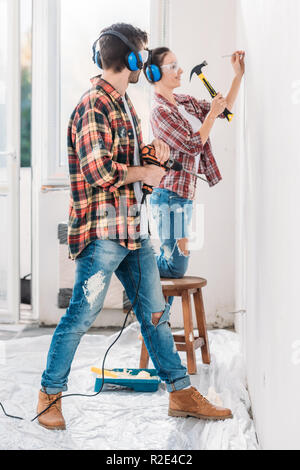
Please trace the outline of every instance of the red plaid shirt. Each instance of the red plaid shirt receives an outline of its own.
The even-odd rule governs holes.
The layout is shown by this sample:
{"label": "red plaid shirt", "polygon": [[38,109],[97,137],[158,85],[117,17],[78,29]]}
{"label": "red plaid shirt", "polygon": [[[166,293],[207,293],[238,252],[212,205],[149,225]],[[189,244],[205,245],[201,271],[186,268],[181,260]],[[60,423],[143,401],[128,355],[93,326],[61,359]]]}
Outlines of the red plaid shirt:
{"label": "red plaid shirt", "polygon": [[[217,184],[222,178],[212,152],[211,143],[209,138],[203,147],[199,131],[194,133],[190,124],[182,115],[174,105],[159,94],[155,92],[155,105],[151,113],[151,124],[154,136],[162,140],[170,146],[171,156],[178,161],[188,170],[206,175],[209,186]],[[183,171],[179,171],[170,170],[163,178],[159,187],[175,192],[180,196],[192,200],[195,196],[197,178]],[[178,105],[183,105],[186,111],[199,119],[203,122],[211,107],[210,103],[205,100],[198,100],[191,96],[187,95],[179,95],[173,94]],[[200,154],[199,168],[196,168],[195,157]],[[224,114],[220,114],[218,118],[225,118]]]}
{"label": "red plaid shirt", "polygon": [[[68,234],[69,258],[75,259],[90,242],[98,238],[105,239],[117,239],[119,243],[131,250],[141,247],[139,235],[140,227],[140,217],[134,192],[133,184],[124,185],[128,172],[127,167],[133,165],[134,149],[134,133],[120,94],[107,82],[100,77],[100,75],[91,79],[92,86],[81,98],[70,118],[68,129],[68,154],[70,181],[70,196]],[[127,94],[126,96],[136,130],[139,146],[142,147],[142,137],[140,121]]]}

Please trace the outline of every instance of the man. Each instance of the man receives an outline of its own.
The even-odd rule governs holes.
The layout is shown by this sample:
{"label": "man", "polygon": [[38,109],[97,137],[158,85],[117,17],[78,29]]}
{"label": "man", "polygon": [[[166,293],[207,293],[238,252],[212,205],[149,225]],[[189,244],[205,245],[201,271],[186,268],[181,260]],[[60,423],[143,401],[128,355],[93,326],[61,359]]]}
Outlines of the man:
{"label": "man", "polygon": [[[42,412],[53,400],[59,400],[38,418],[41,425],[49,429],[65,429],[60,397],[62,392],[67,390],[67,382],[73,358],[81,338],[90,327],[101,310],[112,274],[115,273],[122,283],[134,309],[149,354],[160,378],[165,381],[170,395],[169,415],[178,416],[188,415],[218,419],[224,419],[232,416],[230,410],[215,407],[205,400],[190,384],[190,379],[174,347],[173,338],[168,320],[170,305],[166,304],[162,291],[158,269],[148,233],[142,233],[139,205],[142,196],[141,181],[155,187],[159,184],[165,172],[162,168],[152,165],[140,166],[139,157],[143,144],[139,121],[126,91],[128,84],[137,82],[143,65],[144,48],[147,43],[147,34],[131,25],[120,23],[103,30],[99,39],[100,52],[94,51],[94,60],[103,70],[103,75],[92,78],[92,87],[83,95],[71,116],[68,131],[68,149],[71,190],[70,197],[68,241],[70,258],[75,260],[76,265],[75,282],[69,307],[57,326],[53,336],[39,394],[38,413]],[[157,156],[162,163],[169,159],[169,147],[161,141],[153,140]],[[134,301],[139,283],[137,302]]]}

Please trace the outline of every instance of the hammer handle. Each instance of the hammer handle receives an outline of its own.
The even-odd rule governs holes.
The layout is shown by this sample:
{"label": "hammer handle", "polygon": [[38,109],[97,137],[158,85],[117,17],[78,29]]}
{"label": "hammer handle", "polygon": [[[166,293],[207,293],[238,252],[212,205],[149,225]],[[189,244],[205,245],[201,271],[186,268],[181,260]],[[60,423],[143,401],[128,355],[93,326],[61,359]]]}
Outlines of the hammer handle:
{"label": "hammer handle", "polygon": [[223,113],[228,121],[230,122],[231,121],[233,117],[233,113],[231,113],[226,107],[223,112]]}
{"label": "hammer handle", "polygon": [[[208,90],[212,98],[214,98],[217,94],[213,87],[211,85],[204,76],[204,75],[202,72],[201,74],[197,76],[201,79],[205,86]],[[228,121],[230,122],[231,121],[233,117],[233,113],[231,113],[226,107],[223,112],[223,113]]]}

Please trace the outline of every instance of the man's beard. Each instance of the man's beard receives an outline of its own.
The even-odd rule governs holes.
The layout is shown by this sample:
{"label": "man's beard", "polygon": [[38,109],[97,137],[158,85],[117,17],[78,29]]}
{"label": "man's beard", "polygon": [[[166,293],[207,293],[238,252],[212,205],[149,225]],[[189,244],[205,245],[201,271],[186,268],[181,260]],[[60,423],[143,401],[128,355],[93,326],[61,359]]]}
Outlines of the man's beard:
{"label": "man's beard", "polygon": [[132,71],[129,76],[128,83],[133,83],[133,84],[138,82],[139,81],[139,77],[141,72],[141,70],[137,70],[139,71]]}

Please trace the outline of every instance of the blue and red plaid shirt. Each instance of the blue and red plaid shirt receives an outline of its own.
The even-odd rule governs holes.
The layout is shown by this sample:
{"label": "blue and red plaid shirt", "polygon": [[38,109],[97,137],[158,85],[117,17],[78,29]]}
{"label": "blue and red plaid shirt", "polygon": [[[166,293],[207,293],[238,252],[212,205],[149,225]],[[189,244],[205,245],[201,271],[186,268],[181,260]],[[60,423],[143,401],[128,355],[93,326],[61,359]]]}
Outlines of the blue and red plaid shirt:
{"label": "blue and red plaid shirt", "polygon": [[[122,97],[114,87],[104,80],[99,75],[91,79],[92,86],[81,98],[70,118],[68,129],[68,154],[70,181],[70,196],[68,234],[69,258],[75,259],[90,242],[98,238],[105,239],[116,239],[122,245],[131,250],[140,248],[140,216],[134,191],[133,184],[124,184],[128,171],[128,166],[133,166],[134,148],[134,134],[130,120],[125,110]],[[135,127],[140,151],[143,145],[140,121],[127,94],[125,94],[132,116]]]}
{"label": "blue and red plaid shirt", "polygon": [[[210,187],[217,184],[222,178],[218,167],[213,155],[210,139],[208,138],[205,144],[202,144],[201,137],[199,132],[194,132],[190,124],[178,110],[176,106],[159,94],[155,92],[155,104],[151,114],[151,124],[154,136],[162,140],[169,145],[172,158],[182,163],[183,167],[190,171],[197,173],[204,174]],[[197,178],[183,171],[179,171],[169,170],[162,179],[159,187],[167,189],[176,193],[183,198],[194,199],[196,188]],[[173,94],[178,105],[183,105],[186,111],[196,117],[203,122],[211,107],[211,104],[205,100],[198,100],[191,96],[180,94]],[[195,157],[201,153],[198,168],[196,168],[195,161]],[[225,118],[223,112],[218,118]]]}

